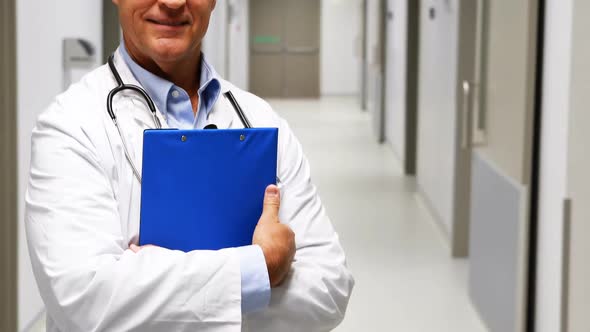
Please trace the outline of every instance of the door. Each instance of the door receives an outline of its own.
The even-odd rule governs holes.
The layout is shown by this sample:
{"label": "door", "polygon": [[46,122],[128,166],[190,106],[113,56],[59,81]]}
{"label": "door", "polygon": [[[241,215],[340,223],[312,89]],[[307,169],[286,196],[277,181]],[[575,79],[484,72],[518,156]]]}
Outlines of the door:
{"label": "door", "polygon": [[102,63],[106,63],[110,55],[119,47],[121,39],[121,35],[118,12],[118,8],[113,4],[112,0],[103,0],[103,24],[102,28],[103,40],[103,46]]}
{"label": "door", "polygon": [[535,112],[535,99],[539,5],[537,0],[521,1],[479,1],[477,9],[478,24],[472,29],[478,32],[475,53],[475,70],[472,76],[462,76],[463,84],[464,111],[468,122],[463,128],[469,128],[469,144],[471,148],[470,193],[467,199],[470,211],[469,236],[470,271],[469,290],[474,304],[481,317],[491,331],[524,331],[526,327],[530,208]]}
{"label": "door", "polygon": [[320,0],[285,0],[286,11],[284,36],[285,40],[284,58],[285,62],[284,71],[284,81],[285,97],[319,97],[319,74],[320,70],[319,66],[320,24]]}
{"label": "door", "polygon": [[590,138],[588,129],[590,125],[590,113],[587,108],[590,103],[589,85],[590,87],[590,47],[587,34],[589,27],[587,16],[590,12],[590,2],[582,0],[574,0],[573,5],[573,19],[571,71],[571,81],[566,83],[570,86],[570,98],[567,177],[567,192],[570,202],[569,217],[566,238],[569,238],[569,243],[566,242],[566,258],[564,284],[563,332],[584,332],[590,330],[590,316],[587,311],[590,306],[590,243],[588,239],[590,232],[590,177],[589,173],[590,165],[590,157],[587,143]]}
{"label": "door", "polygon": [[251,0],[250,5],[250,87],[253,93],[265,97],[280,97],[293,98],[310,97],[315,98],[319,97],[320,33],[320,0]]}
{"label": "door", "polygon": [[363,0],[361,9],[362,13],[361,34],[361,77],[360,98],[361,110],[366,111],[368,107],[368,69],[369,65],[368,58],[368,26],[369,22],[368,17],[368,10],[369,0]]}
{"label": "door", "polygon": [[423,0],[420,4],[420,16],[418,100],[418,128],[417,183],[422,197],[434,218],[449,241],[451,254],[456,257],[464,257],[467,253],[467,236],[468,204],[464,204],[468,195],[469,175],[469,148],[466,144],[468,131],[462,130],[463,120],[461,88],[462,77],[469,76],[473,68],[473,35],[472,23],[473,19],[473,1],[453,1]]}
{"label": "door", "polygon": [[[588,134],[588,127],[590,123],[590,114],[588,110],[588,104],[590,100],[587,88],[590,83],[590,77],[587,72],[579,72],[583,67],[578,65],[583,63],[584,70],[590,70],[590,65],[588,61],[590,54],[590,47],[582,41],[575,46],[574,61],[578,66],[574,65],[572,84],[573,94],[569,124],[569,159],[567,171],[569,200],[566,206],[566,217],[568,222],[566,248],[567,259],[565,279],[564,316],[564,327],[563,332],[581,332],[590,330],[590,318],[588,314],[590,303],[590,243],[587,238],[590,233],[590,205],[588,204],[590,196],[590,178],[588,171],[590,164],[590,157],[587,150]],[[590,7],[585,5],[586,13],[590,12]]]}
{"label": "door", "polygon": [[385,92],[385,138],[389,145],[391,145],[396,156],[403,162],[405,158],[406,106],[406,75],[407,23],[408,17],[407,0],[387,0],[386,31],[386,36],[387,40],[386,45]]}
{"label": "door", "polygon": [[385,97],[385,137],[404,166],[405,173],[409,175],[416,175],[416,160],[417,102],[419,23],[419,1],[409,0],[387,0],[386,29],[386,41]]}
{"label": "door", "polygon": [[17,158],[16,129],[17,124],[16,115],[16,40],[15,1],[9,0],[0,2],[0,60],[0,109],[4,110],[0,114],[0,264],[0,331],[17,331],[17,199],[17,167],[16,162]]}
{"label": "door", "polygon": [[418,117],[418,88],[419,64],[420,22],[420,1],[411,0],[407,0],[407,15],[408,19],[407,26],[406,75],[406,116],[405,121],[406,125],[405,140],[405,159],[404,166],[406,174],[411,175],[416,175],[417,155],[417,139]]}
{"label": "door", "polygon": [[367,5],[366,19],[367,27],[367,37],[366,42],[368,67],[367,65],[367,89],[366,93],[367,103],[367,110],[370,112],[373,131],[374,135],[379,143],[385,142],[385,90],[386,46],[387,41],[386,32],[387,0],[368,0]]}

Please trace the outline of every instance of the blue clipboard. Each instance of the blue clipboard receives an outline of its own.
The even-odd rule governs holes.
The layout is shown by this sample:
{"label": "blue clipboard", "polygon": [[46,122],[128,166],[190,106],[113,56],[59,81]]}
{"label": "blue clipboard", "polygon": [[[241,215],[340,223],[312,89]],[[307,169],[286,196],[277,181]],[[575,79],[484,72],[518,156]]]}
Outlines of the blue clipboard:
{"label": "blue clipboard", "polygon": [[195,250],[212,250],[251,245],[253,233],[262,212],[264,193],[267,185],[276,184],[278,137],[278,128],[255,128],[251,129],[185,130],[146,130],[144,134],[139,245],[151,244],[165,248],[187,252]]}

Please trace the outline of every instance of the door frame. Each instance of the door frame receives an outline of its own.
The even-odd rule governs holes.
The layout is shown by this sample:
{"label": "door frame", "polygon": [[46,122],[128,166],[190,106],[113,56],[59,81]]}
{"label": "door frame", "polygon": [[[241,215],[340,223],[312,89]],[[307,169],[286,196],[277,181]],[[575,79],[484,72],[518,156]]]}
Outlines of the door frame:
{"label": "door frame", "polygon": [[119,47],[120,43],[121,36],[119,20],[118,11],[117,7],[113,4],[112,0],[103,0],[103,49],[102,62],[105,63],[107,62],[109,56]]}
{"label": "door frame", "polygon": [[[456,93],[456,119],[457,137],[456,142],[454,195],[453,220],[451,243],[451,252],[453,257],[467,257],[469,252],[469,240],[471,204],[470,200],[471,190],[471,167],[473,151],[471,126],[472,122],[473,98],[471,92],[477,84],[473,84],[476,78],[476,59],[478,42],[477,29],[472,28],[478,25],[478,16],[476,15],[478,7],[477,1],[460,1],[459,6],[459,32]],[[472,84],[470,89],[465,90],[465,83]]]}
{"label": "door frame", "polygon": [[[528,332],[534,332],[538,328],[535,324],[536,320],[537,282],[537,268],[538,264],[537,257],[538,250],[540,189],[541,179],[541,152],[543,109],[544,70],[545,56],[545,40],[546,0],[531,0],[536,1],[537,19],[531,23],[536,25],[536,50],[534,53],[536,63],[535,68],[534,94],[532,140],[532,156],[530,160],[530,165],[531,169],[530,176],[529,216],[528,223],[526,260],[524,269],[525,277],[524,330]],[[564,217],[568,218],[570,210],[569,201],[564,204]],[[569,237],[566,238],[569,244]],[[561,330],[564,332],[568,330]]]}
{"label": "door frame", "polygon": [[406,87],[405,144],[404,170],[406,175],[416,175],[417,167],[417,150],[418,128],[418,104],[419,82],[420,26],[420,5],[421,1],[411,0],[407,0],[408,20],[407,27],[406,64]]}
{"label": "door frame", "polygon": [[385,131],[387,101],[386,94],[387,96],[387,81],[386,77],[387,69],[389,65],[387,57],[388,39],[388,28],[387,30],[389,8],[388,7],[388,0],[379,0],[380,15],[379,16],[378,40],[379,50],[379,70],[380,80],[378,88],[380,91],[379,95],[380,99],[376,101],[377,105],[377,114],[374,115],[378,117],[377,137],[380,144],[386,143],[386,135]]}
{"label": "door frame", "polygon": [[361,40],[361,76],[360,99],[361,107],[362,111],[368,111],[368,69],[369,65],[367,57],[368,57],[368,46],[367,42],[368,36],[368,21],[367,17],[368,13],[368,0],[364,0],[362,1]]}
{"label": "door frame", "polygon": [[17,251],[17,228],[18,210],[17,191],[18,187],[17,180],[17,124],[16,57],[16,0],[5,0],[0,3],[0,51],[2,55],[0,65],[0,106],[3,110],[0,114],[0,239],[0,331],[17,331],[17,306],[18,302],[17,287],[18,268]]}

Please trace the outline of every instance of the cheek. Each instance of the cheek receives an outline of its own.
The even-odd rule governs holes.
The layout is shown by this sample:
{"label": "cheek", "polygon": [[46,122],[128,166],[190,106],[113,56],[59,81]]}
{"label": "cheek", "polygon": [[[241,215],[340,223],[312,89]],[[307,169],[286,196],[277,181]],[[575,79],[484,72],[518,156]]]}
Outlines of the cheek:
{"label": "cheek", "polygon": [[146,29],[143,21],[143,15],[148,12],[151,7],[152,0],[148,1],[136,0],[129,0],[131,1],[126,1],[120,5],[120,14],[121,24],[132,31],[139,33],[138,29],[139,30]]}
{"label": "cheek", "polygon": [[188,2],[189,8],[195,20],[195,28],[199,33],[203,34],[207,31],[211,15],[212,15],[214,1],[210,0],[194,0],[196,1]]}
{"label": "cheek", "polygon": [[135,30],[134,26],[134,22],[135,20],[133,16],[133,12],[130,10],[126,8],[122,7],[120,7],[120,13],[119,17],[121,26],[123,30],[124,31],[128,32],[132,32]]}
{"label": "cheek", "polygon": [[143,19],[141,14],[137,13],[133,13],[128,19],[128,24],[125,28],[126,33],[130,35],[139,46],[149,41],[154,33],[150,30],[150,26]]}
{"label": "cheek", "polygon": [[203,15],[201,15],[198,19],[198,24],[197,26],[198,32],[201,36],[202,37],[205,35],[208,30],[210,21],[210,16],[205,14]]}

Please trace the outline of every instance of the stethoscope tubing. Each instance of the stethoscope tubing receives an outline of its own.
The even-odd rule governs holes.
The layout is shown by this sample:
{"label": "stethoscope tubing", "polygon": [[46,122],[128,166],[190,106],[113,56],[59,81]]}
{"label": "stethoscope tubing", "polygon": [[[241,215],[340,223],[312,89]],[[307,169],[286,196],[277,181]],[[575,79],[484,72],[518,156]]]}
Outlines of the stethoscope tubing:
{"label": "stethoscope tubing", "polygon": [[231,91],[228,91],[224,93],[224,95],[228,100],[238,115],[245,129],[246,128],[252,128],[252,126],[235,97]]}

